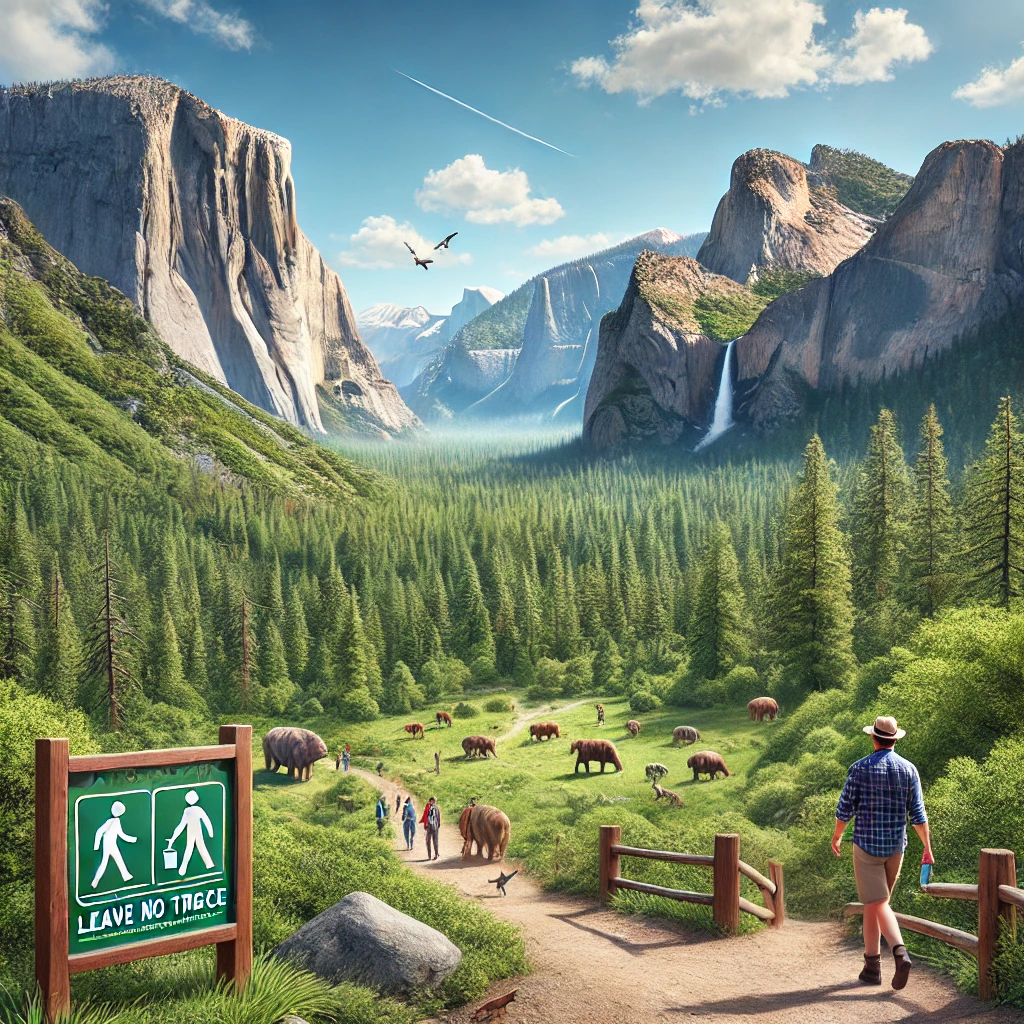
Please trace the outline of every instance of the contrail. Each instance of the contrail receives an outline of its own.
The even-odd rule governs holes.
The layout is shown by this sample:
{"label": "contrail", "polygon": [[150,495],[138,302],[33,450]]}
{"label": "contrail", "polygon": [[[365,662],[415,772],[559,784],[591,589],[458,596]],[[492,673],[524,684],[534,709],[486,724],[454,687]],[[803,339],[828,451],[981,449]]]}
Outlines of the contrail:
{"label": "contrail", "polygon": [[400,75],[430,91],[507,129],[524,137],[563,154],[575,158],[574,155],[541,139],[520,130],[483,112],[456,98],[426,84],[396,69],[391,69]]}

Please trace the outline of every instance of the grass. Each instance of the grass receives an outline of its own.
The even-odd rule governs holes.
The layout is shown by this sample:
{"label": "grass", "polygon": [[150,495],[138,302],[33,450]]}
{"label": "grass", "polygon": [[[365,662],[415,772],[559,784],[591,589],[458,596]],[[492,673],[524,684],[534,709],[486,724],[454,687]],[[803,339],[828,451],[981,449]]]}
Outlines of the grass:
{"label": "grass", "polygon": [[835,192],[838,201],[857,212],[881,219],[890,215],[905,195],[913,181],[913,177],[896,171],[865,155],[849,149],[837,149],[823,145],[816,145],[812,151],[811,169],[820,173]]}
{"label": "grass", "polygon": [[[519,860],[549,888],[589,895],[597,894],[597,841],[599,824],[621,824],[625,843],[696,853],[712,853],[715,831],[739,831],[744,859],[766,874],[768,858],[784,859],[789,845],[784,833],[751,825],[742,812],[746,778],[760,754],[764,734],[775,725],[749,723],[745,710],[684,711],[669,707],[639,716],[644,728],[635,740],[625,731],[625,722],[633,716],[624,698],[605,699],[606,725],[597,729],[593,697],[575,708],[550,715],[562,728],[562,739],[531,743],[527,728],[497,743],[498,760],[465,759],[460,742],[465,735],[478,733],[500,737],[511,729],[514,714],[481,710],[495,695],[472,699],[482,715],[439,730],[429,725],[425,741],[406,738],[401,725],[412,719],[433,723],[434,708],[399,718],[387,718],[363,725],[319,724],[331,752],[345,742],[352,744],[354,765],[372,770],[383,760],[386,774],[403,780],[420,803],[435,794],[448,821],[453,821],[472,796],[503,809],[513,822],[508,857]],[[625,769],[620,773],[574,773],[575,757],[568,751],[574,738],[605,738],[615,742]],[[630,877],[680,888],[709,891],[707,870],[647,861],[629,861]],[[709,908],[622,893],[619,907],[672,917],[700,930],[712,928]],[[694,750],[713,749],[724,755],[732,776],[712,782],[694,783],[685,761]],[[654,760],[671,768],[662,784],[681,794],[685,808],[656,804],[643,767]],[[703,736],[695,747],[674,748],[670,738],[673,726],[695,724]],[[441,754],[441,775],[433,774],[433,752]],[[743,890],[748,899],[759,900],[757,889]],[[511,697],[522,711],[523,697],[514,692]],[[745,929],[758,927],[753,918],[744,918]]]}

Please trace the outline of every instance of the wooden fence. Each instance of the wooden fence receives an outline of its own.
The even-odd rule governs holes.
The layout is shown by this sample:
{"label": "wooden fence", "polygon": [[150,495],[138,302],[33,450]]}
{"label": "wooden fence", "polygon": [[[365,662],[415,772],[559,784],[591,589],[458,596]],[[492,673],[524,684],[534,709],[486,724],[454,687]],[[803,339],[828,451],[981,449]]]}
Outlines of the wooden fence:
{"label": "wooden fence", "polygon": [[[943,942],[973,956],[978,960],[979,994],[982,999],[992,999],[996,994],[1000,979],[996,977],[993,969],[1002,931],[1015,938],[1016,933],[1016,909],[1024,909],[1024,889],[1017,887],[1015,856],[1012,851],[999,849],[982,849],[979,857],[978,884],[933,883],[921,888],[925,894],[934,897],[978,902],[978,935],[935,922],[899,913],[895,915],[901,927]],[[848,916],[863,914],[863,905],[859,903],[847,904],[844,913]]]}
{"label": "wooden fence", "polygon": [[[740,911],[748,913],[776,928],[784,923],[784,881],[782,864],[769,862],[769,879],[739,859],[740,836],[736,834],[717,834],[715,838],[714,855],[700,855],[651,850],[620,845],[621,831],[620,826],[600,826],[600,899],[606,903],[620,888],[686,902],[711,906],[715,923],[726,932],[733,935],[738,933]],[[712,868],[712,893],[702,893],[673,889],[620,877],[620,861],[621,857],[633,857]],[[761,891],[765,906],[755,904],[740,896],[740,875],[755,883]]]}

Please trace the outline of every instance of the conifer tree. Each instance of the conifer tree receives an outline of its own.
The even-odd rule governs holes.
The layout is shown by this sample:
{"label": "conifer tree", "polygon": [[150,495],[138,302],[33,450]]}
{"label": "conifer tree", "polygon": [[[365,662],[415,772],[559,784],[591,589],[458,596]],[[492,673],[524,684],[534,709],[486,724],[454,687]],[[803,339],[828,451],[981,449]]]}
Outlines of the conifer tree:
{"label": "conifer tree", "polygon": [[609,630],[602,630],[598,637],[592,665],[593,684],[598,693],[616,693],[621,691],[623,671],[623,661],[616,643]]}
{"label": "conifer tree", "polygon": [[40,662],[38,684],[39,691],[55,702],[67,708],[75,707],[77,703],[79,677],[82,666],[82,650],[80,633],[74,619],[71,604],[64,586],[59,567],[55,563],[52,575],[51,589],[47,598],[46,613],[39,651]]}
{"label": "conifer tree", "polygon": [[749,657],[749,640],[745,597],[740,583],[738,561],[728,526],[719,520],[713,527],[701,558],[698,588],[688,639],[691,672],[698,678],[714,679],[723,675],[735,666],[746,662]]}
{"label": "conifer tree", "polygon": [[781,560],[775,575],[773,625],[776,652],[791,682],[805,689],[822,690],[841,686],[848,680],[854,664],[852,649],[852,617],[850,571],[845,539],[840,529],[837,490],[821,440],[815,434],[805,449],[802,470],[786,516],[781,544]]}
{"label": "conifer tree", "polygon": [[477,567],[467,547],[463,554],[453,609],[452,644],[455,652],[464,662],[469,663],[479,657],[486,657],[493,665],[495,658],[495,650],[490,618],[484,599]]}
{"label": "conifer tree", "polygon": [[273,714],[281,714],[288,705],[296,688],[290,677],[284,643],[281,634],[273,617],[266,616],[259,648],[259,674],[263,700],[263,710]]}
{"label": "conifer tree", "polygon": [[951,561],[954,531],[954,516],[949,491],[948,467],[943,444],[943,430],[933,403],[921,422],[919,448],[914,467],[914,497],[908,534],[908,558],[911,587],[911,598],[925,615],[930,616],[948,599],[953,585]]}
{"label": "conifer tree", "polygon": [[965,530],[968,542],[964,557],[970,572],[972,588],[981,597],[1004,607],[1022,592],[1021,580],[1024,569],[1024,444],[1018,419],[1012,410],[1011,400],[1009,396],[1000,399],[997,417],[993,424],[982,456],[969,470],[967,478],[967,496],[964,512]]}
{"label": "conifer tree", "polygon": [[309,650],[311,638],[301,594],[298,587],[293,586],[289,588],[285,604],[283,626],[285,649],[289,678],[299,683],[304,677],[309,657]]}
{"label": "conifer tree", "polygon": [[147,692],[152,699],[176,707],[197,712],[207,710],[204,703],[194,689],[186,680],[177,632],[169,606],[165,603],[159,618],[159,623],[147,652],[146,676],[148,681]]}

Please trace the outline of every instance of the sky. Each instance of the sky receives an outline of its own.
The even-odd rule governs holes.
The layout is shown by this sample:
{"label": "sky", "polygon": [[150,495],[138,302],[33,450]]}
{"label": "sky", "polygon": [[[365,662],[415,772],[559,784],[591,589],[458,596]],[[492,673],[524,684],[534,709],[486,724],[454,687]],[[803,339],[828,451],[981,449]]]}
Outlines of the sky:
{"label": "sky", "polygon": [[[929,151],[947,139],[987,137],[1001,143],[1024,132],[1024,4],[1017,0],[912,0],[897,8],[840,0],[373,0],[0,0],[0,83],[134,71],[169,78],[225,113],[290,139],[300,226],[342,277],[356,311],[383,301],[446,313],[467,286],[487,285],[507,293],[535,273],[657,226],[685,234],[707,229],[736,157],[749,148],[770,147],[806,161],[815,142],[861,151],[912,174]],[[403,243],[436,259],[427,271],[415,266]],[[457,230],[449,251],[434,254],[433,243]]]}

